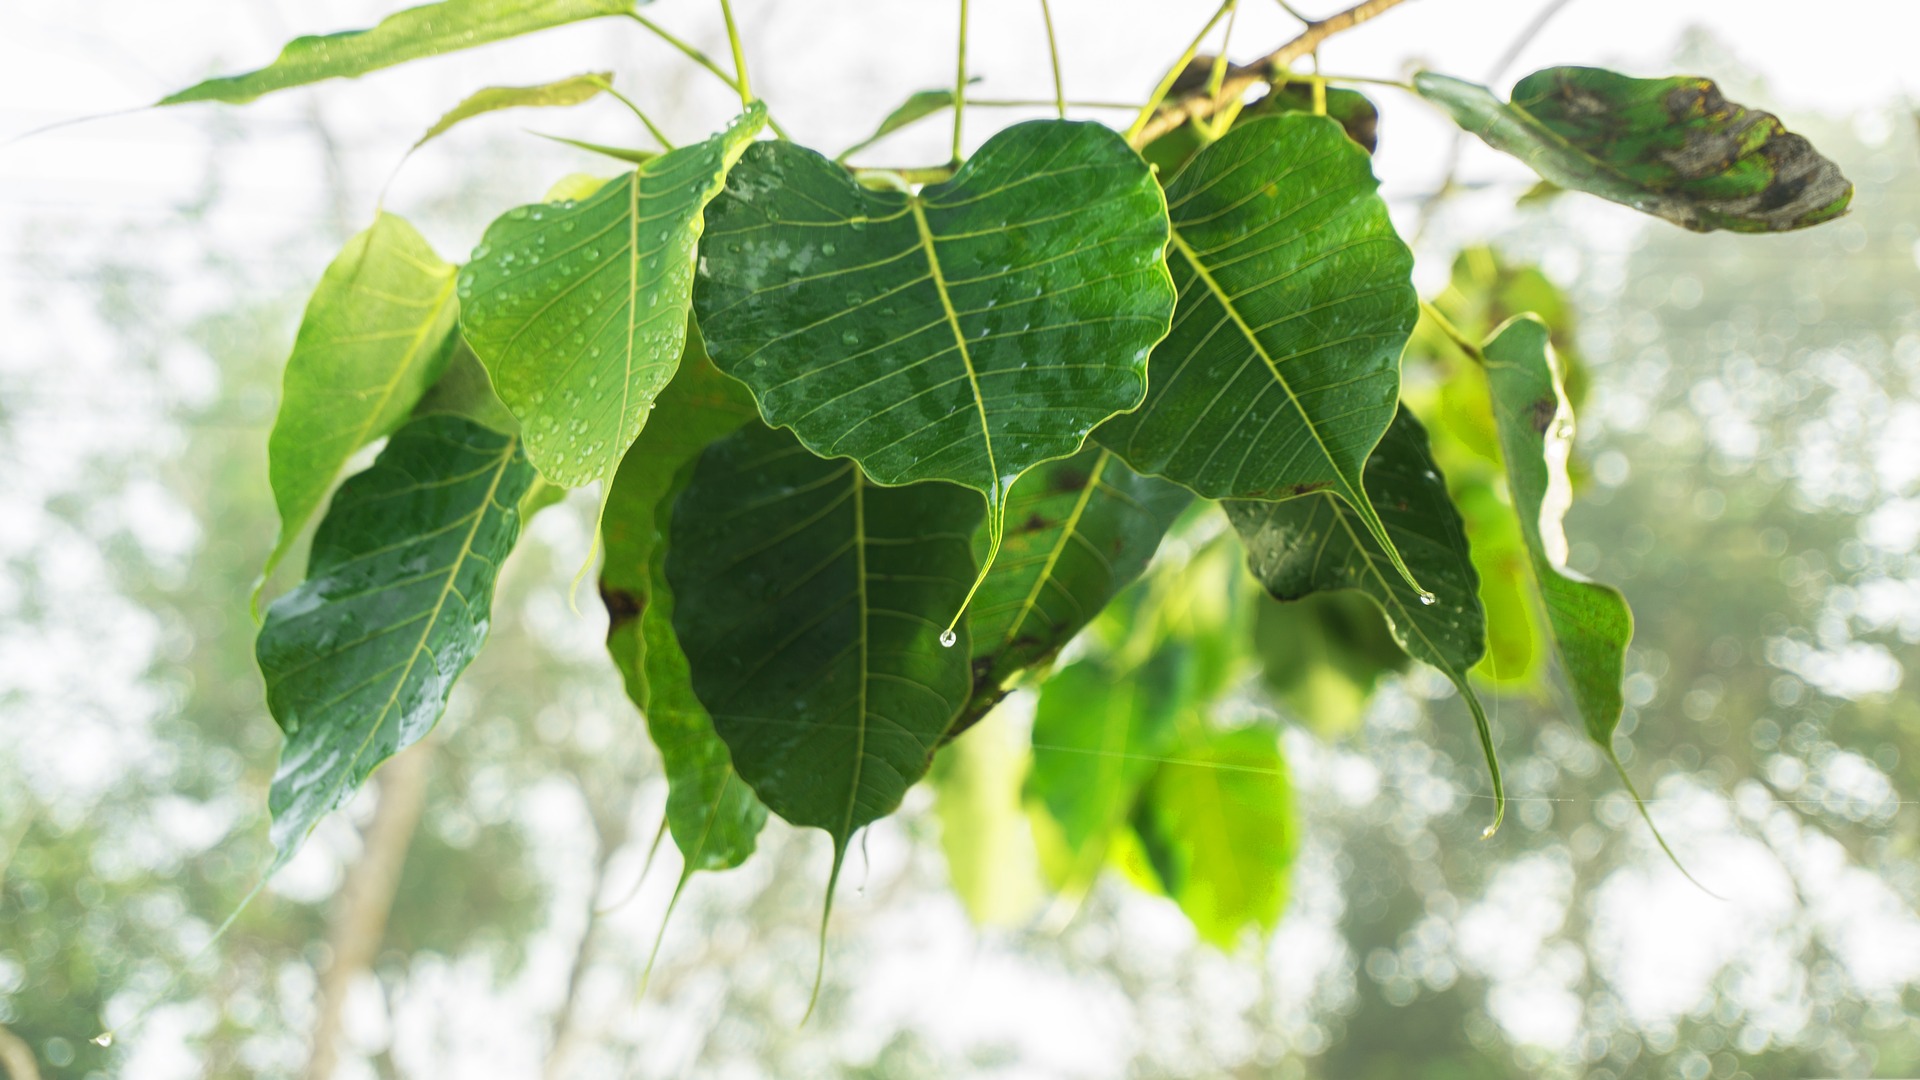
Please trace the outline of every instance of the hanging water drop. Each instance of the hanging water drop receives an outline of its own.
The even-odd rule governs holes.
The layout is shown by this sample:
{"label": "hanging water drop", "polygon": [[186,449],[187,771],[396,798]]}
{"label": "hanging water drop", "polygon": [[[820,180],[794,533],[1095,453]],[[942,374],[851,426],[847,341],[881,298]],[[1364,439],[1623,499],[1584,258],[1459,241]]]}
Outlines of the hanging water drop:
{"label": "hanging water drop", "polygon": [[113,1033],[109,1032],[103,1032],[89,1040],[93,1044],[104,1048],[112,1046],[114,1041]]}
{"label": "hanging water drop", "polygon": [[955,631],[951,629],[947,629],[941,633],[939,640],[942,646],[950,648],[956,644],[957,638]]}
{"label": "hanging water drop", "polygon": [[1419,600],[1424,605],[1430,606],[1436,603],[1436,595],[1429,591],[1423,591],[1419,593]]}

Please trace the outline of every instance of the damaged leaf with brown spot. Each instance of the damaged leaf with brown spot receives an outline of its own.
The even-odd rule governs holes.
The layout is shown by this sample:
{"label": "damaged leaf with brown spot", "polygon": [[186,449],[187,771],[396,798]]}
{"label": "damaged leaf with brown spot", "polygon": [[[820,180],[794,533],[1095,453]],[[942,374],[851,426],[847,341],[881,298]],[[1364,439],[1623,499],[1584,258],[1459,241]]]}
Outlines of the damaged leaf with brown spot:
{"label": "damaged leaf with brown spot", "polygon": [[1546,180],[1629,206],[1696,231],[1777,232],[1813,226],[1845,213],[1854,189],[1835,163],[1769,113],[1728,101],[1712,80],[1692,75],[1643,80],[1596,68],[1558,67],[1535,72],[1515,86],[1510,103],[1502,103],[1483,86],[1428,72],[1415,75],[1415,89],[1493,147],[1520,158]]}

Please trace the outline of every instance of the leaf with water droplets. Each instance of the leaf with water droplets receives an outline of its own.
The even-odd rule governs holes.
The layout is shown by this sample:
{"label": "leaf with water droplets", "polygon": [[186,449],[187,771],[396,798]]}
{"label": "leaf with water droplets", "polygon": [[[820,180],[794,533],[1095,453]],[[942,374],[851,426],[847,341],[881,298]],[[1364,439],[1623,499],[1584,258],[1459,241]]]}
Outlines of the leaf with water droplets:
{"label": "leaf with water droplets", "polygon": [[878,487],[852,461],[816,458],[789,433],[751,423],[704,451],[673,510],[665,574],[676,599],[672,624],[691,670],[693,688],[729,749],[736,769],[769,808],[794,824],[822,828],[834,838],[836,875],[853,831],[893,811],[918,777],[968,694],[967,649],[940,647],[940,620],[958,605],[975,571],[969,540],[981,514],[978,498],[947,483]]}
{"label": "leaf with water droplets", "polygon": [[694,259],[708,203],[765,121],[765,109],[756,103],[719,134],[701,143],[664,153],[579,200],[518,207],[493,222],[460,278],[461,327],[490,372],[498,394],[521,422],[531,460],[549,480],[570,487],[610,478],[645,423],[654,398],[672,377],[684,347]]}
{"label": "leaf with water droplets", "polygon": [[1727,101],[1712,80],[1690,76],[1641,80],[1597,68],[1555,67],[1533,73],[1514,86],[1510,103],[1503,103],[1483,86],[1425,71],[1414,76],[1415,89],[1491,146],[1519,158],[1552,184],[1597,195],[1698,231],[1774,232],[1808,227],[1841,215],[1850,203],[1854,188],[1835,164],[1770,114]]}
{"label": "leaf with water droplets", "polygon": [[1460,691],[1475,720],[1490,773],[1496,804],[1494,829],[1504,813],[1504,793],[1487,719],[1467,675],[1485,652],[1485,618],[1478,594],[1478,580],[1460,517],[1448,498],[1445,481],[1433,461],[1425,428],[1405,409],[1399,412],[1366,466],[1366,481],[1384,525],[1421,581],[1428,585],[1435,602],[1427,603],[1393,571],[1388,557],[1348,503],[1325,491],[1282,502],[1231,501],[1225,504],[1230,521],[1242,539],[1251,572],[1277,600],[1295,600],[1325,590],[1356,589],[1373,599],[1385,613],[1395,640],[1411,656],[1442,671]]}
{"label": "leaf with water droplets", "polygon": [[432,415],[410,421],[393,435],[371,468],[344,482],[315,535],[307,580],[271,604],[257,639],[256,656],[266,682],[268,707],[287,737],[269,797],[275,858],[269,873],[286,863],[322,817],[345,803],[379,764],[426,735],[443,713],[452,686],[486,639],[496,571],[518,537],[520,499],[535,477],[515,437],[497,433],[456,415]]}
{"label": "leaf with water droplets", "polygon": [[852,457],[880,485],[947,479],[986,495],[990,535],[997,548],[1008,487],[1034,464],[1075,453],[1095,424],[1140,402],[1148,350],[1165,332],[1173,300],[1162,258],[1166,237],[1164,202],[1150,171],[1117,134],[1096,124],[1043,121],[1016,125],[992,137],[949,181],[915,193],[863,189],[843,167],[787,141],[756,144],[744,157],[711,209],[694,303],[716,365],[750,384],[766,422],[791,429],[816,454]]}
{"label": "leaf with water droplets", "polygon": [[244,74],[209,79],[159,100],[160,106],[213,100],[241,105],[267,93],[333,78],[351,78],[405,62],[457,51],[585,19],[632,13],[636,0],[445,0],[399,11],[369,29],[299,37],[288,43],[270,66]]}
{"label": "leaf with water droplets", "polygon": [[548,83],[530,86],[487,87],[473,93],[440,118],[412,147],[416,149],[460,123],[478,116],[507,109],[527,107],[569,107],[587,102],[611,86],[612,72],[601,72],[578,75]]}
{"label": "leaf with water droplets", "polygon": [[456,318],[455,267],[442,261],[413,227],[403,219],[383,212],[368,229],[352,237],[326,270],[307,307],[284,373],[281,405],[268,443],[269,477],[281,521],[279,535],[261,573],[260,586],[285,556],[309,519],[318,510],[339,471],[358,450],[400,425],[444,365]]}
{"label": "leaf with water droplets", "polygon": [[1210,498],[1277,499],[1326,488],[1344,500],[1403,577],[1409,574],[1366,494],[1363,465],[1394,417],[1399,387],[1399,359],[1418,315],[1410,252],[1394,231],[1365,152],[1327,118],[1286,114],[1241,125],[1197,155],[1166,189],[1173,232],[1169,262],[1181,297],[1171,333],[1153,352],[1148,396],[1139,409],[1104,425],[1095,437],[1138,470],[1177,481]]}

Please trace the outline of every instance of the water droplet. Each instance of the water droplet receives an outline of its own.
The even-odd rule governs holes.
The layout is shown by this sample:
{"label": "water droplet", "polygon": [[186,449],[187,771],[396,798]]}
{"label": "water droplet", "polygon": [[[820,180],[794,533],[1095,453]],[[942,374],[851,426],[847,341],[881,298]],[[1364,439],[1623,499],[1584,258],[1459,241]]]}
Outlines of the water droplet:
{"label": "water droplet", "polygon": [[1431,591],[1422,591],[1419,595],[1420,602],[1424,605],[1430,606],[1436,603],[1436,597]]}
{"label": "water droplet", "polygon": [[951,648],[957,643],[957,635],[951,628],[942,632],[939,639],[941,646]]}
{"label": "water droplet", "polygon": [[114,1040],[113,1032],[103,1032],[90,1040],[93,1044],[102,1047],[112,1047]]}

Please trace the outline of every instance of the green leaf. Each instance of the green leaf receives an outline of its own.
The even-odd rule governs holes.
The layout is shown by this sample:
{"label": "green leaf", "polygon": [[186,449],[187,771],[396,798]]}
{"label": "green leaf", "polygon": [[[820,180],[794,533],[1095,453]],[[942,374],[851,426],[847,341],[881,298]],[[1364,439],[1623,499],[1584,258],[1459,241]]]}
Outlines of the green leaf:
{"label": "green leaf", "polygon": [[352,237],[327,269],[308,305],[286,367],[280,408],[268,444],[270,481],[281,520],[279,535],[262,571],[260,587],[291,548],[307,521],[319,508],[340,469],[360,449],[400,425],[444,365],[456,318],[455,267],[442,261],[410,223],[382,212],[368,229]]}
{"label": "green leaf", "polygon": [[851,461],[816,458],[787,433],[751,423],[705,450],[673,512],[666,578],[676,596],[673,625],[691,670],[693,688],[732,754],[734,766],[765,804],[791,823],[825,829],[835,840],[835,879],[852,833],[897,808],[908,787],[926,772],[934,750],[966,698],[969,686],[965,636],[953,647],[942,647],[939,617],[956,608],[974,572],[969,539],[979,519],[979,502],[948,484],[877,487]]}
{"label": "green leaf", "polygon": [[[1370,154],[1375,151],[1377,140],[1378,111],[1372,101],[1356,90],[1334,87],[1326,87],[1326,115],[1340,124],[1350,137]],[[1158,168],[1163,176],[1172,176],[1211,141],[1202,130],[1203,122],[1190,121],[1160,136],[1141,151],[1143,157]],[[1291,113],[1313,114],[1312,83],[1303,80],[1276,82],[1266,95],[1239,110],[1231,119],[1231,126],[1240,126],[1261,118]]]}
{"label": "green leaf", "polygon": [[1533,73],[1514,87],[1511,103],[1502,103],[1485,87],[1425,71],[1414,76],[1415,89],[1491,146],[1521,159],[1543,178],[1562,187],[1588,192],[1699,231],[1775,232],[1810,226],[1843,214],[1852,198],[1852,185],[1834,164],[1772,115],[1727,101],[1712,80],[1689,76],[1642,80],[1595,68],[1557,67]]}
{"label": "green leaf", "polygon": [[1176,736],[1176,722],[1195,697],[1189,652],[1176,643],[1163,647],[1139,667],[1128,671],[1095,659],[1079,661],[1060,670],[1042,686],[1032,728],[1033,764],[1026,783],[1026,796],[1043,808],[1053,827],[1039,833],[1043,863],[1056,888],[1078,893],[1090,885],[1106,860],[1114,830],[1125,824],[1144,786]]}
{"label": "green leaf", "polygon": [[1208,734],[1199,742],[1180,746],[1155,772],[1134,815],[1133,823],[1157,876],[1205,941],[1229,951],[1249,924],[1265,934],[1274,930],[1284,909],[1300,828],[1294,813],[1284,760],[1272,729],[1246,728]]}
{"label": "green leaf", "polygon": [[412,411],[414,417],[436,414],[450,414],[464,417],[502,434],[519,435],[519,424],[493,391],[487,372],[465,341],[456,334],[448,352],[448,358],[440,375],[419,398]]}
{"label": "green leaf", "polygon": [[1263,681],[1297,718],[1323,737],[1341,736],[1357,728],[1366,704],[1383,676],[1406,669],[1407,656],[1394,639],[1378,605],[1357,592],[1317,592],[1294,602],[1281,603],[1264,596],[1256,614],[1253,645],[1261,658]]}
{"label": "green leaf", "polygon": [[1138,403],[1145,389],[1147,351],[1165,333],[1173,299],[1161,256],[1167,233],[1163,198],[1149,170],[1117,134],[1095,124],[1038,120],[995,134],[951,180],[913,193],[864,189],[840,166],[791,142],[758,143],[746,154],[711,211],[694,301],[716,365],[749,384],[769,425],[791,427],[804,445],[823,456],[851,456],[880,485],[943,478],[986,495],[991,552],[999,548],[1007,489],[1029,467],[1075,453],[1095,424]]}
{"label": "green leaf", "polygon": [[569,107],[587,102],[611,86],[612,72],[582,74],[540,85],[484,88],[470,95],[442,117],[412,147],[416,149],[460,123],[480,115],[512,108],[529,107]]}
{"label": "green leaf", "polygon": [[435,415],[411,421],[394,434],[372,467],[343,483],[315,536],[307,581],[272,603],[258,637],[255,655],[265,678],[269,709],[287,737],[270,794],[275,870],[285,864],[322,816],[343,804],[380,763],[426,735],[444,711],[453,683],[478,651],[488,631],[493,587],[499,565],[514,545],[520,525],[518,502],[535,477],[515,437],[493,432],[459,416]]}
{"label": "green leaf", "polygon": [[526,433],[528,455],[546,478],[570,488],[610,477],[647,420],[654,398],[672,377],[684,347],[693,264],[707,204],[766,119],[757,103],[719,134],[701,143],[664,153],[579,200],[518,207],[494,221],[459,278],[463,330],[492,376],[493,384]]}
{"label": "green leaf", "polygon": [[1445,482],[1432,460],[1425,428],[1402,409],[1367,465],[1367,480],[1384,523],[1435,600],[1429,604],[1393,574],[1381,545],[1363,528],[1353,507],[1325,492],[1279,503],[1230,501],[1225,508],[1246,549],[1249,568],[1271,595],[1285,602],[1326,590],[1357,589],[1376,601],[1386,615],[1396,641],[1411,656],[1442,671],[1458,689],[1474,717],[1491,776],[1497,810],[1488,834],[1498,827],[1504,811],[1504,793],[1487,718],[1467,676],[1485,652],[1485,620],[1478,594],[1478,581],[1459,514],[1449,500]]}
{"label": "green leaf", "polygon": [[[1145,569],[1169,526],[1191,501],[1191,494],[1175,484],[1135,474],[1109,452],[1092,446],[1072,457],[1044,464],[1028,473],[1010,492],[1007,510],[1010,524],[1000,557],[991,568],[967,614],[973,641],[974,695],[955,728],[956,735],[989,711],[1019,672],[1047,662]],[[975,536],[975,554],[985,557],[987,537]]]}
{"label": "green leaf", "polygon": [[1362,467],[1394,417],[1399,387],[1399,359],[1418,314],[1411,278],[1412,255],[1393,230],[1366,155],[1332,120],[1287,114],[1238,127],[1200,153],[1166,189],[1173,230],[1169,263],[1181,297],[1171,333],[1153,352],[1149,395],[1138,410],[1103,425],[1096,437],[1138,470],[1177,481],[1210,498],[1273,499],[1329,488],[1353,508],[1357,521],[1380,543],[1401,575],[1413,580],[1366,496]]}
{"label": "green leaf", "polygon": [[953,741],[938,752],[930,775],[950,884],[978,925],[1012,927],[1026,923],[1044,898],[1044,887],[1032,833],[1021,799],[1021,787],[1030,763],[1025,731],[1016,731],[1001,713],[981,724],[968,738]]}
{"label": "green leaf", "polygon": [[159,106],[214,100],[242,105],[270,92],[336,78],[352,78],[412,60],[457,51],[585,19],[632,13],[636,0],[445,0],[400,11],[366,30],[299,37],[288,43],[274,62],[265,68],[238,75],[209,79],[159,100]]}
{"label": "green leaf", "polygon": [[[918,91],[910,95],[905,102],[888,114],[871,135],[842,152],[835,160],[843,161],[894,132],[951,107],[954,103],[954,90],[950,87]],[[980,82],[979,76],[969,80],[969,84]]]}
{"label": "green leaf", "polygon": [[701,451],[754,417],[752,400],[742,385],[716,371],[701,352],[697,335],[689,333],[688,351],[673,380],[661,394],[657,418],[642,431],[614,479],[601,525],[606,552],[598,585],[609,616],[607,646],[660,751],[668,784],[666,822],[685,859],[686,872],[739,866],[752,853],[767,810],[733,771],[731,757],[692,688],[686,659],[673,628],[674,597],[664,578],[665,540],[674,497],[691,476],[690,466]]}

